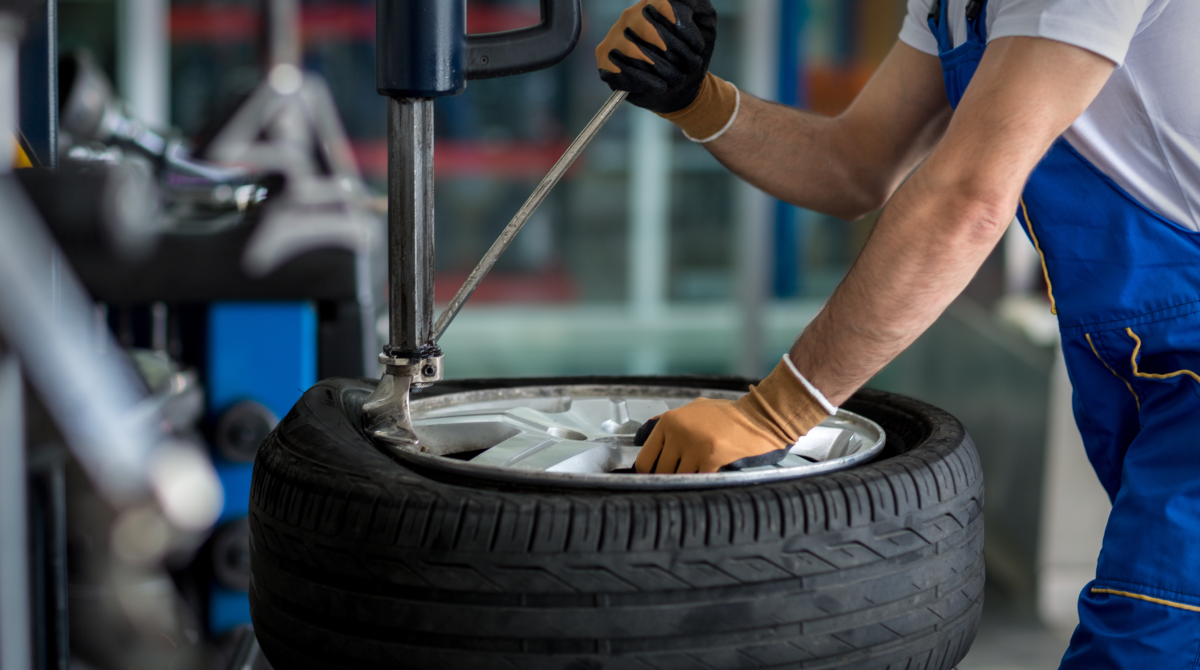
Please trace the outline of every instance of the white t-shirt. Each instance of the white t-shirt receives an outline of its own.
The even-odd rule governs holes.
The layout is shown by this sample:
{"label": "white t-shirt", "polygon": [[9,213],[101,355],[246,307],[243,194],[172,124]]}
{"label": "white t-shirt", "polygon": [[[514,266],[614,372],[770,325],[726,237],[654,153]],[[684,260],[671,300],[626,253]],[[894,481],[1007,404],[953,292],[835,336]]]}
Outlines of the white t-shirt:
{"label": "white t-shirt", "polygon": [[[1100,94],[1063,135],[1073,147],[1149,209],[1193,231],[1200,231],[1200,0],[989,0],[985,13],[988,40],[1011,36],[1038,36],[1086,48],[1115,62],[1118,66]],[[931,0],[908,0],[908,13],[899,36],[903,42],[925,53],[937,55],[937,44],[927,22]],[[947,0],[951,38],[956,47],[966,39],[965,8],[968,0]]]}

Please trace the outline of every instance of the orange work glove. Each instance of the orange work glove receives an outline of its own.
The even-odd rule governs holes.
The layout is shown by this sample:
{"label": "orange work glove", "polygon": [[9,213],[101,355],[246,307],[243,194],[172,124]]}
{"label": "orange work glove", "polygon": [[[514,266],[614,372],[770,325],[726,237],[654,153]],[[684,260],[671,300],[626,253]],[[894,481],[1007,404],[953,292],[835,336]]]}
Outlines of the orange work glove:
{"label": "orange work glove", "polygon": [[638,473],[706,473],[726,469],[733,470],[772,464],[780,461],[801,436],[837,411],[797,370],[786,354],[770,375],[737,401],[706,399],[698,399],[680,408],[666,412],[658,418],[636,459],[635,467]]}
{"label": "orange work glove", "polygon": [[708,72],[716,37],[717,14],[710,0],[644,0],[625,10],[595,51],[601,78],[614,90],[628,91],[630,103],[654,112],[678,125],[689,139],[700,142],[715,140],[732,124],[740,104],[740,95],[736,87]]}

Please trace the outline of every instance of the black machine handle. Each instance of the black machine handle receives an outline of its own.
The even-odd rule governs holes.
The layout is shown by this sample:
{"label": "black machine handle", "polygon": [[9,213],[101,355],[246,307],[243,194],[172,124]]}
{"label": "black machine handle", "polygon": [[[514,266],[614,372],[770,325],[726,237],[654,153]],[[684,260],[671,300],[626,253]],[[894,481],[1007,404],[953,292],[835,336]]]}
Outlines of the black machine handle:
{"label": "black machine handle", "polygon": [[466,79],[475,80],[516,75],[550,67],[564,60],[578,43],[581,32],[581,0],[541,0],[541,22],[536,26],[503,32],[468,35],[466,45]]}

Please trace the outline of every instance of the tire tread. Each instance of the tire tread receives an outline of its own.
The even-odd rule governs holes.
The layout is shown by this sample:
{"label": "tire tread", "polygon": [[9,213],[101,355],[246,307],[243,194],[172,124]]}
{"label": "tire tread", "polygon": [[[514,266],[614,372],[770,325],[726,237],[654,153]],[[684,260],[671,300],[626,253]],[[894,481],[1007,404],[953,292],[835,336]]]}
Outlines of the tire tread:
{"label": "tire tread", "polygon": [[[532,490],[427,477],[393,462],[358,433],[353,403],[370,389],[363,380],[330,380],[308,391],[258,451],[251,489],[252,612],[263,648],[279,669],[320,667],[389,668],[714,668],[951,668],[966,652],[977,628],[982,599],[982,479],[973,445],[960,424],[936,409],[888,394],[862,392],[847,406],[884,424],[889,434],[888,457],[855,470],[753,487],[663,493]],[[655,638],[638,637],[658,625],[666,628]]]}

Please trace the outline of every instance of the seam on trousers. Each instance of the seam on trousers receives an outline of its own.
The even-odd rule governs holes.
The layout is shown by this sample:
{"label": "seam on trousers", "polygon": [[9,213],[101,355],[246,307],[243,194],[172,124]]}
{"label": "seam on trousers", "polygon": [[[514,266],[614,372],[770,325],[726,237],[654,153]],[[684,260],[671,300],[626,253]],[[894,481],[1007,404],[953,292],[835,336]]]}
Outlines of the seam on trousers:
{"label": "seam on trousers", "polygon": [[1092,584],[1097,588],[1114,588],[1118,590],[1136,593],[1153,593],[1153,597],[1159,597],[1200,607],[1200,594],[1181,591],[1154,583],[1135,582],[1119,579],[1097,577]]}
{"label": "seam on trousers", "polygon": [[1090,334],[1085,333],[1085,337],[1097,359],[1115,376],[1122,381],[1133,396],[1139,412],[1140,412],[1140,400],[1132,385],[1112,368],[1105,359],[1101,357],[1093,342]]}
{"label": "seam on trousers", "polygon": [[1136,335],[1132,329],[1127,327],[1125,331],[1136,342],[1130,359],[1132,371],[1135,377],[1158,380],[1164,380],[1183,375],[1189,376],[1198,383],[1200,383],[1200,376],[1191,370],[1183,369],[1173,372],[1164,374],[1150,373],[1142,372],[1138,370],[1137,359],[1142,343],[1140,338]]}
{"label": "seam on trousers", "polygon": [[1200,612],[1200,606],[1190,605],[1130,592],[1113,589],[1092,587],[1089,593],[1096,594],[1107,594],[1120,596],[1149,602],[1189,611],[1196,612]]}
{"label": "seam on trousers", "polygon": [[[1121,360],[1120,356],[1114,356],[1108,345],[1103,338],[1099,338],[1097,342],[1098,348],[1104,350],[1102,354],[1102,359],[1106,362],[1110,360],[1115,361]],[[1123,472],[1123,456],[1120,463],[1115,463],[1111,451],[1105,450],[1104,457],[1109,464],[1110,472],[1115,474]],[[1141,383],[1136,378],[1129,381],[1131,387],[1133,387],[1135,398],[1141,398],[1137,394],[1137,390],[1136,385]],[[1140,432],[1141,422],[1140,401],[1138,405],[1139,408],[1137,418]],[[1128,450],[1129,444],[1126,444],[1124,449]],[[1120,485],[1120,477],[1118,477],[1118,489]]]}
{"label": "seam on trousers", "polygon": [[[1107,327],[1113,324],[1129,323],[1136,320],[1140,321],[1137,325],[1157,323],[1189,315],[1200,311],[1200,300],[1193,300],[1170,306],[1148,311],[1132,316],[1100,322],[1093,322],[1060,327],[1063,333],[1077,333],[1091,328],[1094,332],[1122,331],[1124,326]],[[1166,312],[1173,312],[1177,310],[1186,310],[1174,313],[1163,316],[1156,316]],[[1152,317],[1144,321],[1139,320]]]}
{"label": "seam on trousers", "polygon": [[1027,229],[1038,253],[1040,258],[1044,276],[1047,286],[1047,292],[1050,303],[1051,313],[1057,315],[1058,313],[1055,299],[1053,293],[1052,284],[1049,275],[1044,254],[1040,246],[1039,241],[1028,213],[1028,208],[1022,196],[1019,200]]}
{"label": "seam on trousers", "polygon": [[[1104,338],[1099,338],[1097,342],[1098,349],[1103,349],[1103,356],[1106,361],[1110,361],[1118,362],[1123,360],[1123,354],[1118,355],[1114,353],[1110,344],[1105,342]],[[1140,387],[1144,382],[1135,376],[1129,379],[1129,383],[1136,395],[1140,390],[1139,400],[1142,395],[1147,395],[1146,389]],[[1140,423],[1140,410],[1139,412],[1139,425]]]}

